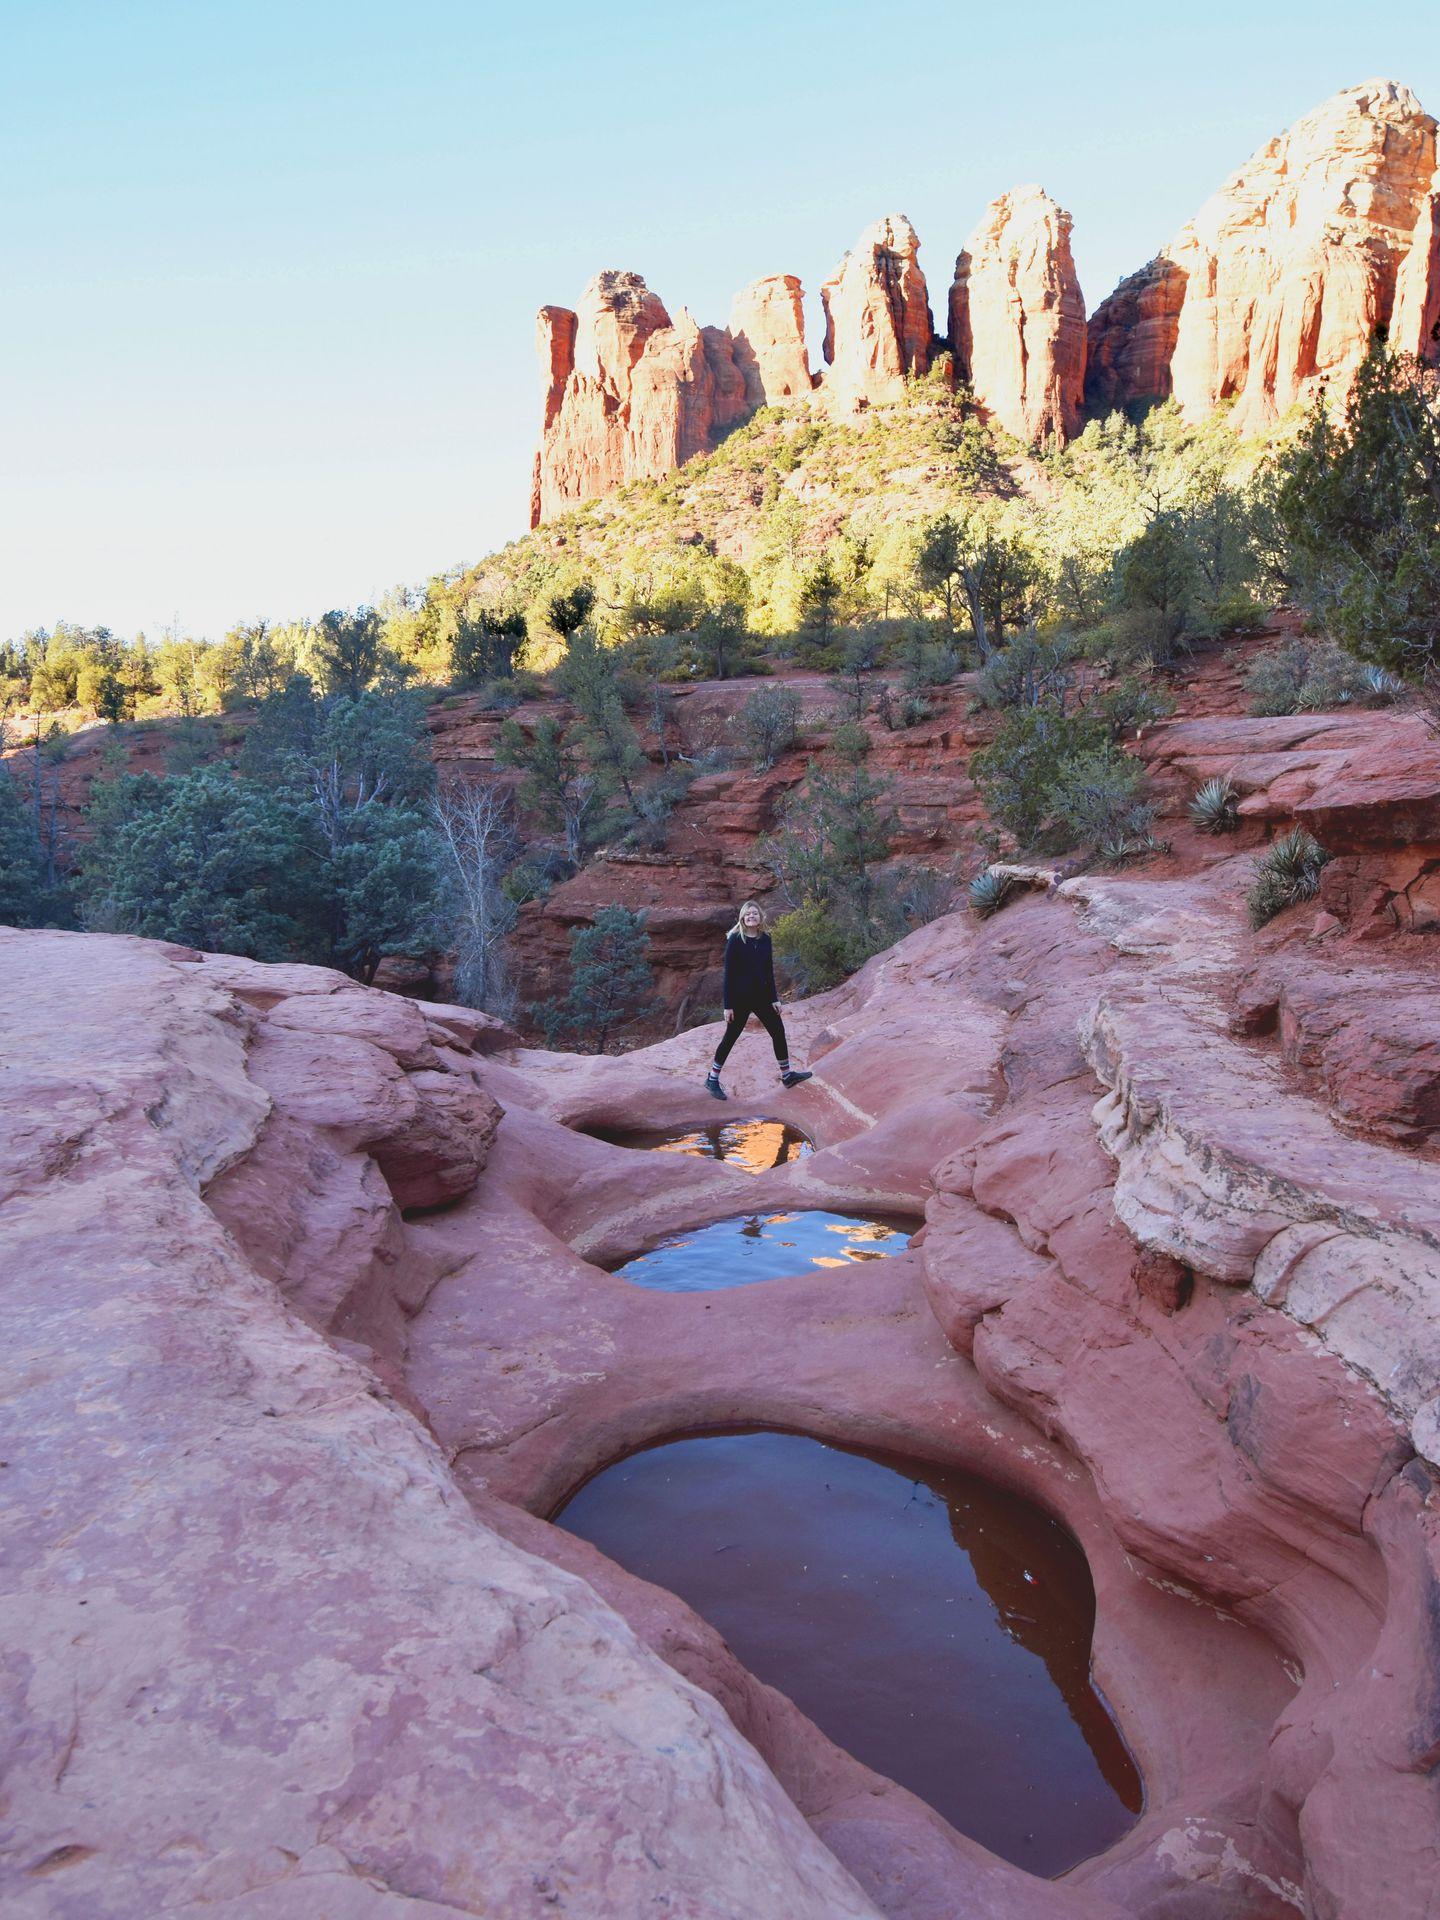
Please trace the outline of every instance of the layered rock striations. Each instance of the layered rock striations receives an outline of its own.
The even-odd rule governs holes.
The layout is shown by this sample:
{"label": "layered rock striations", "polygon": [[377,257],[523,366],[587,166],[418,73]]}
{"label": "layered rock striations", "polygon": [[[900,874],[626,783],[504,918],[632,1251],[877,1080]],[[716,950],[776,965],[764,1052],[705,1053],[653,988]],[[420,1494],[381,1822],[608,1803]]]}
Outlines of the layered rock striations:
{"label": "layered rock striations", "polygon": [[1039,186],[1023,186],[994,200],[957,260],[949,304],[950,340],[958,375],[968,383],[980,408],[1015,438],[1030,445],[1074,436],[1082,422],[1086,348],[1085,306],[1070,247],[1071,217]]}
{"label": "layered rock striations", "polygon": [[1424,327],[1439,295],[1435,238],[1436,123],[1407,88],[1381,79],[1339,93],[1253,154],[1150,265],[1124,282],[1090,320],[1088,402],[1092,412],[1173,395],[1188,420],[1200,420],[1230,401],[1238,431],[1261,431],[1295,405],[1343,395],[1377,328],[1390,328],[1393,343],[1409,351],[1434,350]]}
{"label": "layered rock striations", "polygon": [[905,380],[927,373],[935,338],[925,277],[918,260],[919,240],[906,215],[888,215],[868,227],[820,290],[826,321],[823,350],[828,369],[822,379],[822,395],[831,411],[854,411],[901,397]]}
{"label": "layered rock striations", "polygon": [[699,327],[684,308],[673,323],[663,303],[634,272],[604,272],[591,281],[576,312],[548,306],[538,316],[537,341],[544,390],[542,436],[534,467],[531,522],[536,526],[567,506],[612,492],[633,480],[659,477],[711,447],[721,433],[748,410],[745,375],[735,361],[732,340],[725,330]]}

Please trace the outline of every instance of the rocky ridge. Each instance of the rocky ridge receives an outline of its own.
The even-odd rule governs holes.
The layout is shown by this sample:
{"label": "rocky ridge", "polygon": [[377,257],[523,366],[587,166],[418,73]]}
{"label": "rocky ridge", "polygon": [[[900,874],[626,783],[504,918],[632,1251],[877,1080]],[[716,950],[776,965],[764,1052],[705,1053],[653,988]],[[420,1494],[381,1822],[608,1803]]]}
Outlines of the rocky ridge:
{"label": "rocky ridge", "polygon": [[1227,406],[1239,434],[1264,433],[1293,408],[1343,397],[1377,327],[1403,352],[1440,357],[1440,169],[1435,122],[1407,87],[1382,79],[1342,91],[1260,148],[1150,263],[1125,280],[1088,318],[1073,261],[1070,217],[1039,187],[1020,187],[992,202],[957,261],[945,335],[934,326],[915,228],[893,213],[868,228],[820,290],[826,315],[822,372],[811,376],[798,280],[782,273],[737,294],[728,329],[699,328],[684,314],[676,327],[637,274],[599,274],[576,311],[543,308],[538,333],[544,399],[531,525],[641,478],[655,478],[716,445],[732,425],[765,405],[808,406],[844,416],[895,402],[907,381],[934,369],[966,382],[982,415],[1027,447],[1072,437],[1088,418],[1173,397],[1191,422]]}

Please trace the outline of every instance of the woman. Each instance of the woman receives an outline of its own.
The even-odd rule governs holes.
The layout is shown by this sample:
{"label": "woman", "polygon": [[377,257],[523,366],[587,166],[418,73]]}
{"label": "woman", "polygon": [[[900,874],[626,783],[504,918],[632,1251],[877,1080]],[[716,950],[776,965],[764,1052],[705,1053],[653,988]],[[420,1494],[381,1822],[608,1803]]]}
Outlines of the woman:
{"label": "woman", "polygon": [[770,934],[764,930],[764,918],[757,903],[748,899],[741,907],[735,926],[727,933],[723,993],[726,1027],[705,1082],[708,1092],[721,1101],[728,1099],[720,1084],[720,1073],[730,1052],[752,1013],[770,1033],[783,1086],[790,1088],[812,1077],[810,1072],[790,1068],[785,1031],[778,1004]]}

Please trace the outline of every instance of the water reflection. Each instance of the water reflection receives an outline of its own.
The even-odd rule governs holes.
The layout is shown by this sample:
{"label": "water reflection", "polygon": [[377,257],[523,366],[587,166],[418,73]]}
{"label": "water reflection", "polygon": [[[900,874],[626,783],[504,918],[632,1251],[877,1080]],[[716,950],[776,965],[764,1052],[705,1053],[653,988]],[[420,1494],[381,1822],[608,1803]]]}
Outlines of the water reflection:
{"label": "water reflection", "polygon": [[671,1440],[611,1466],[579,1490],[557,1518],[635,1573],[679,1594],[716,1627],[750,1670],[785,1692],[843,1748],[924,1798],[955,1826],[1032,1873],[1056,1874],[1111,1843],[1130,1827],[1143,1802],[1138,1772],[1088,1675],[1095,1602],[1087,1564],[1076,1542],[1038,1508],[968,1474],[789,1434],[750,1432]]}
{"label": "water reflection", "polygon": [[754,1174],[773,1170],[813,1153],[813,1144],[797,1128],[776,1120],[748,1119],[677,1131],[596,1131],[595,1136],[612,1144],[634,1149],[677,1153],[728,1162]]}
{"label": "water reflection", "polygon": [[738,1216],[664,1240],[660,1245],[614,1269],[639,1285],[684,1292],[717,1290],[801,1273],[812,1267],[842,1268],[854,1262],[887,1258],[908,1246],[912,1228],[874,1216],[847,1216],[821,1209]]}

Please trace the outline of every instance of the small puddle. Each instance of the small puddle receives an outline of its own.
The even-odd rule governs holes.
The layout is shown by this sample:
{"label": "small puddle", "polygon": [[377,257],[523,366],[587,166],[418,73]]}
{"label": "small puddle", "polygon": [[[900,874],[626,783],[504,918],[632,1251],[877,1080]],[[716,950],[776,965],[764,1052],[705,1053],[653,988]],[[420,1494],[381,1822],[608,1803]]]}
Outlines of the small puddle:
{"label": "small puddle", "polygon": [[776,1120],[748,1119],[683,1130],[592,1130],[593,1136],[614,1145],[633,1149],[676,1153],[728,1162],[756,1174],[775,1169],[813,1153],[813,1143],[797,1128]]}
{"label": "small puddle", "polygon": [[820,1210],[737,1216],[673,1236],[612,1270],[641,1286],[679,1292],[718,1290],[799,1274],[814,1268],[842,1268],[854,1262],[883,1258],[903,1251],[918,1227],[874,1216],[855,1216]]}
{"label": "small puddle", "polygon": [[1032,1504],[964,1472],[770,1430],[663,1441],[604,1470],[577,1491],[555,1517],[632,1572],[679,1595],[716,1628],[751,1672],[784,1692],[843,1749],[924,1799],[956,1828],[1032,1874],[1054,1876],[1114,1843],[1135,1821],[1144,1800],[1138,1772],[1088,1673],[1095,1600],[1088,1565],[1075,1539]]}

